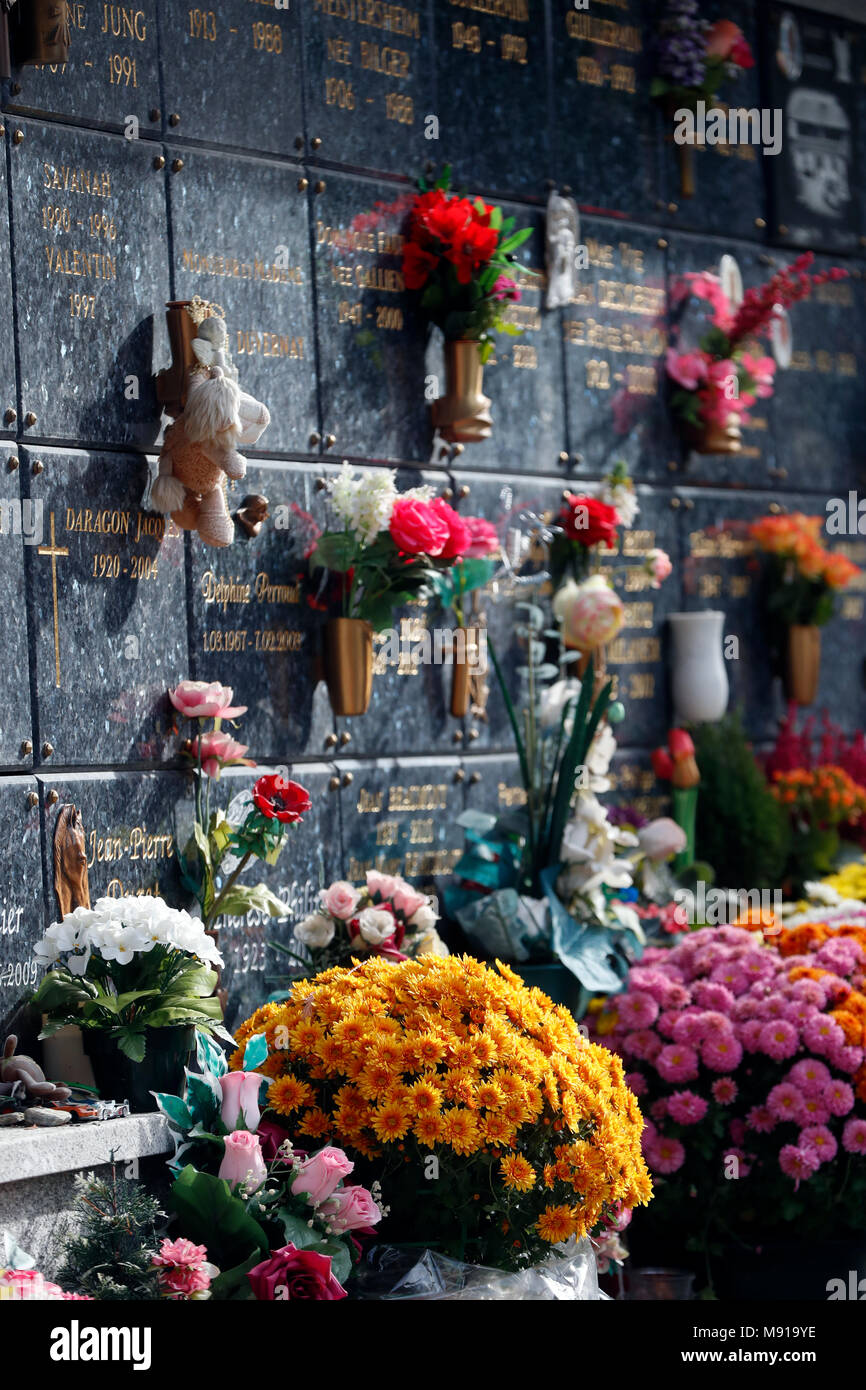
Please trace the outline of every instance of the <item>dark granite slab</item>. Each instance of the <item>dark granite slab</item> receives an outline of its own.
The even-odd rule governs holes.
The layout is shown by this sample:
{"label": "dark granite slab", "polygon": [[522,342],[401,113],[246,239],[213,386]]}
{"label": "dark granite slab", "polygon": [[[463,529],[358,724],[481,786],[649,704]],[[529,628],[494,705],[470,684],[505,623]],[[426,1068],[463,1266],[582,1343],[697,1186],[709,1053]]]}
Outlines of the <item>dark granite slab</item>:
{"label": "dark granite slab", "polygon": [[767,161],[771,204],[771,225],[774,237],[784,244],[804,249],[853,250],[858,246],[859,216],[857,190],[862,181],[860,152],[857,142],[857,82],[864,55],[861,33],[850,21],[774,3],[769,8],[766,104],[782,112],[784,136],[780,153]]}
{"label": "dark granite slab", "polygon": [[[70,0],[66,7],[71,37],[68,60],[65,64],[16,67],[10,101],[13,109],[72,119],[80,124],[120,128],[131,133],[129,139],[159,131],[159,97],[157,0],[138,0],[131,5],[80,0]],[[138,126],[130,125],[131,116]]]}
{"label": "dark granite slab", "polygon": [[610,774],[611,790],[602,797],[606,806],[626,806],[634,808],[649,819],[671,815],[671,801],[669,783],[659,781],[655,776],[648,751],[626,744],[614,754]]}
{"label": "dark granite slab", "polygon": [[284,166],[226,156],[185,151],[182,170],[169,179],[174,253],[174,287],[177,298],[189,299],[196,295],[223,307],[229,333],[229,344],[243,390],[267,404],[272,419],[258,446],[262,451],[289,451],[310,448],[310,434],[318,429],[306,197],[298,189],[298,171]]}
{"label": "dark granite slab", "polygon": [[250,8],[249,0],[223,0],[213,8],[180,6],[175,0],[159,0],[164,116],[167,127],[185,140],[236,147],[264,154],[297,155],[303,147],[300,21],[297,5]]}
{"label": "dark granite slab", "polygon": [[[660,216],[673,227],[703,231],[725,236],[763,238],[767,219],[764,179],[764,161],[760,147],[749,143],[723,143],[698,146],[693,152],[695,192],[691,198],[682,195],[678,164],[678,149],[673,140],[673,119],[662,113],[662,147],[660,163]],[[758,61],[759,26],[756,0],[702,0],[701,15],[711,22],[726,18],[740,26],[756,58],[755,66],[722,83],[717,96],[707,105],[713,109],[753,109],[762,107]],[[771,165],[776,161],[770,156],[765,163]]]}
{"label": "dark granite slab", "polygon": [[18,344],[23,425],[34,435],[83,443],[147,446],[156,438],[159,417],[151,378],[155,352],[164,351],[163,315],[153,316],[168,295],[165,237],[164,176],[153,169],[153,147],[114,136],[22,121],[23,141],[11,149]]}
{"label": "dark granite slab", "polygon": [[140,508],[148,473],[146,460],[139,457],[27,449],[21,451],[21,465],[32,500],[43,509],[43,542],[27,548],[29,606],[33,621],[34,665],[40,746],[51,744],[54,763],[70,765],[160,761],[168,753],[173,715],[165,692],[188,672],[182,536],[168,519]]}
{"label": "dark granite slab", "polygon": [[3,694],[0,700],[0,766],[21,769],[32,765],[32,728],[30,698],[30,678],[24,567],[24,553],[42,543],[45,524],[44,513],[21,498],[19,457],[13,445],[3,443],[0,447],[0,488],[0,589],[9,619],[5,625],[3,644],[3,660],[0,672]]}
{"label": "dark granite slab", "polygon": [[[7,412],[16,411],[18,405],[16,387],[13,322],[11,313],[6,313],[0,321],[0,401],[0,434],[14,434],[16,425],[14,416],[8,417]],[[7,194],[6,160],[4,156],[0,163],[0,295],[4,304],[11,305],[12,301],[10,245]]]}
{"label": "dark granite slab", "polygon": [[553,178],[570,186],[579,204],[588,211],[655,221],[658,217],[658,184],[657,163],[662,119],[648,96],[652,72],[650,23],[652,11],[646,0],[625,0],[614,7],[576,9],[571,0],[551,0],[554,123],[553,144]]}
{"label": "dark granite slab", "polygon": [[420,462],[429,456],[431,437],[428,407],[425,397],[425,330],[402,283],[402,235],[412,195],[393,186],[327,173],[324,191],[312,199],[317,306],[317,325],[323,433],[334,436],[338,453],[372,459]]}
{"label": "dark granite slab", "polygon": [[0,823],[3,827],[0,861],[0,1030],[4,1038],[18,1008],[25,1002],[38,983],[42,971],[32,957],[32,947],[40,937],[47,922],[43,921],[43,888],[40,843],[40,817],[38,804],[31,806],[28,798],[37,791],[37,783],[33,777],[11,776],[0,780]]}
{"label": "dark granite slab", "polygon": [[[293,779],[300,782],[310,793],[313,808],[296,828],[288,828],[285,844],[276,864],[271,867],[252,860],[240,881],[250,885],[263,881],[288,906],[286,917],[274,918],[253,910],[244,918],[220,918],[219,944],[225,963],[221,983],[228,991],[227,1023],[232,1029],[252,1013],[286,979],[286,966],[292,962],[269,944],[275,940],[291,947],[293,926],[316,909],[319,890],[341,876],[340,855],[340,799],[347,794],[328,787],[334,771],[322,764],[304,763],[285,769]],[[220,780],[221,803],[227,805],[234,795],[251,787],[256,776],[269,769],[261,768],[253,772],[245,769],[227,770]]]}
{"label": "dark granite slab", "polygon": [[562,469],[570,478],[591,477],[608,470],[618,458],[627,461],[634,476],[668,480],[668,462],[677,457],[677,443],[667,411],[664,357],[668,339],[664,247],[654,233],[584,217],[581,222],[581,240],[586,244],[589,267],[579,271],[575,299],[561,311],[568,404],[570,462]]}
{"label": "dark granite slab", "polygon": [[304,75],[308,148],[324,159],[362,169],[417,176],[428,159],[436,157],[441,147],[431,140],[429,119],[436,114],[428,9],[423,0],[397,5],[348,5],[339,0],[300,0],[303,28]]}
{"label": "dark granite slab", "polygon": [[[566,447],[565,414],[563,399],[562,331],[560,311],[543,309],[545,256],[543,215],[513,204],[502,203],[503,215],[515,217],[516,230],[531,226],[534,234],[516,252],[514,276],[521,290],[521,301],[509,307],[504,317],[524,330],[520,336],[496,335],[494,353],[484,368],[483,392],[491,399],[492,433],[488,440],[467,445],[460,462],[469,468],[499,473],[503,470],[554,473],[562,467],[560,456]],[[445,393],[445,381],[439,333],[427,359],[436,381],[436,395]]]}
{"label": "dark granite slab", "polygon": [[420,887],[432,892],[436,881],[448,875],[462,852],[463,832],[455,823],[463,808],[463,780],[454,776],[460,769],[456,758],[418,758],[339,763],[339,771],[345,781],[346,773],[353,779],[342,793],[343,871],[347,881],[363,883],[367,869],[375,868],[383,872],[399,874]]}
{"label": "dark granite slab", "polygon": [[428,157],[453,166],[455,182],[505,195],[543,198],[550,162],[550,117],[545,12],[544,0],[529,0],[509,6],[459,4],[433,5],[436,64],[439,143],[428,144]]}
{"label": "dark granite slab", "polygon": [[324,738],[334,727],[324,685],[316,687],[315,658],[318,617],[307,601],[305,552],[315,532],[310,503],[314,475],[309,468],[257,461],[248,463],[247,474],[229,493],[229,506],[234,513],[246,493],[261,493],[269,499],[270,515],[258,537],[247,537],[237,525],[235,544],[224,549],[207,548],[195,535],[190,542],[190,641],[192,669],[197,679],[221,681],[234,687],[236,703],[249,706],[235,735],[257,758],[288,759],[299,755],[322,756],[325,750]]}

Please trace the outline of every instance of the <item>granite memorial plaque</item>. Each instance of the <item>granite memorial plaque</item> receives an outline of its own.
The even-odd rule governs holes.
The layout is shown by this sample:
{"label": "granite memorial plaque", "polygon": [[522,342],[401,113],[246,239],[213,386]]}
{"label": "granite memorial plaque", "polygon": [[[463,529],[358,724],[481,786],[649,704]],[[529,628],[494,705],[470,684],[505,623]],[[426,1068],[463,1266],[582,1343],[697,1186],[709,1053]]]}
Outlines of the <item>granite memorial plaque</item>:
{"label": "granite memorial plaque", "polygon": [[609,807],[631,807],[650,820],[671,815],[670,784],[656,779],[648,750],[625,745],[617,749],[613,759],[610,772],[611,790],[603,796],[604,804]]}
{"label": "granite memorial plaque", "polygon": [[[463,832],[455,820],[463,809],[463,786],[457,758],[422,758],[414,759],[386,759],[368,762],[340,762],[339,769],[343,776],[342,813],[343,874],[351,883],[363,883],[368,869],[403,876],[425,891],[434,891],[436,879],[447,877],[462,852]],[[344,784],[347,773],[352,781]]]}
{"label": "granite memorial plaque", "polygon": [[[708,305],[692,296],[682,297],[684,282],[680,279],[685,273],[709,270],[717,274],[722,254],[733,256],[739,267],[745,288],[761,286],[774,272],[773,260],[762,247],[744,242],[724,242],[677,234],[671,236],[668,254],[668,293],[671,323],[670,340],[681,351],[691,350],[710,325]],[[677,474],[687,482],[734,488],[770,486],[777,476],[776,467],[784,464],[784,443],[775,440],[770,423],[769,401],[760,398],[749,411],[750,423],[742,427],[742,451],[737,454],[723,456],[699,454],[677,439],[669,459],[678,463]],[[791,310],[791,321],[795,338],[800,304]],[[769,344],[761,339],[760,355],[769,352]],[[671,383],[666,379],[664,384],[665,400],[669,397]],[[676,426],[671,414],[671,426]]]}
{"label": "granite memorial plaque", "polygon": [[11,147],[18,347],[23,425],[33,434],[78,443],[148,446],[157,436],[159,417],[152,381],[154,350],[165,352],[162,311],[155,322],[154,313],[168,295],[168,268],[164,263],[165,225],[163,175],[153,169],[153,150],[139,141],[22,121],[23,141]]}
{"label": "granite memorial plaque", "polygon": [[307,450],[312,432],[318,429],[312,320],[307,201],[299,189],[296,169],[232,156],[184,152],[182,169],[170,179],[176,296],[185,300],[197,295],[222,307],[229,332],[229,345],[242,389],[267,405],[272,419],[260,443],[263,451]]}
{"label": "granite memorial plaque", "polygon": [[51,774],[47,769],[38,777],[38,790],[44,807],[43,864],[47,889],[44,909],[49,922],[58,918],[59,910],[54,891],[53,840],[57,815],[64,804],[72,803],[82,812],[91,902],[102,896],[146,895],[163,897],[172,906],[186,905],[190,899],[180,882],[178,858],[192,833],[193,789],[191,776],[178,772],[80,772]]}
{"label": "granite memorial plaque", "polygon": [[[534,235],[517,250],[512,274],[521,292],[520,302],[507,305],[503,318],[523,331],[517,338],[503,333],[494,336],[494,351],[484,370],[483,391],[491,399],[492,433],[486,441],[468,444],[460,463],[476,470],[553,473],[562,467],[560,457],[566,445],[560,310],[544,310],[545,256],[543,215],[514,205],[502,204],[503,215],[516,217],[515,231],[531,225]],[[444,393],[444,370],[438,332],[429,357],[437,394]]]}
{"label": "granite memorial plaque", "polygon": [[19,91],[12,93],[12,109],[73,119],[82,124],[123,129],[130,141],[159,130],[160,97],[156,0],[134,0],[133,4],[108,3],[104,0],[69,0],[65,7],[70,31],[69,55],[66,63],[25,66],[14,70]]}
{"label": "granite memorial plaque", "polygon": [[0,766],[14,768],[29,767],[32,763],[33,738],[30,701],[30,678],[24,570],[24,551],[38,545],[43,539],[44,519],[40,508],[20,495],[20,474],[19,457],[12,444],[0,444],[0,471],[4,479],[3,495],[0,499],[0,585],[6,616],[3,646],[2,681],[3,697],[0,701]]}
{"label": "granite memorial plaque", "polygon": [[38,984],[42,970],[33,957],[32,950],[47,924],[44,915],[39,811],[38,804],[30,805],[29,798],[38,789],[34,777],[10,776],[0,780],[0,824],[2,828],[2,852],[0,874],[0,1034],[4,1039],[19,1007],[25,1003]]}
{"label": "granite memorial plaque", "polygon": [[863,60],[858,32],[848,21],[775,3],[770,7],[767,106],[780,112],[784,130],[781,152],[768,160],[773,232],[780,242],[803,248],[852,250],[858,245],[858,210],[855,193],[861,181],[856,132],[857,69]]}
{"label": "granite memorial plaque", "polygon": [[403,235],[412,196],[411,191],[328,173],[324,192],[312,199],[314,234],[320,383],[324,438],[333,440],[341,454],[379,460],[424,461],[431,447],[429,404],[425,397],[425,329],[413,305],[414,296],[406,293],[401,267]]}
{"label": "granite memorial plaque", "polygon": [[185,140],[235,147],[266,154],[297,155],[303,148],[303,133],[300,22],[297,4],[250,6],[250,0],[220,0],[219,5],[191,7],[173,0],[160,0],[159,9],[163,88],[168,126]]}
{"label": "granite memorial plaque", "polygon": [[[694,196],[683,196],[678,169],[678,149],[673,140],[674,117],[662,112],[663,139],[660,168],[661,202],[674,226],[741,238],[761,236],[767,219],[761,146],[747,141],[697,144],[692,153],[694,173]],[[717,95],[707,102],[707,110],[759,109],[762,105],[757,59],[758,30],[755,0],[701,0],[700,16],[713,23],[720,19],[730,20],[741,28],[756,58],[755,67],[738,71],[737,78],[724,80]]]}
{"label": "granite memorial plaque", "polygon": [[[292,960],[271,946],[276,941],[303,955],[305,949],[291,939],[293,926],[317,908],[319,891],[341,876],[340,839],[340,792],[329,787],[334,770],[321,764],[305,763],[282,769],[309,791],[313,806],[298,826],[287,828],[284,846],[275,865],[269,866],[252,859],[240,881],[243,885],[264,882],[287,906],[287,916],[275,918],[254,909],[245,918],[225,917],[218,919],[219,932],[218,943],[225,962],[220,983],[228,992],[227,1026],[234,1029],[276,990],[285,985]],[[239,792],[248,790],[257,776],[277,769],[260,767],[255,772],[245,769],[227,769],[219,783],[222,805],[227,805]]]}
{"label": "granite memorial plaque", "polygon": [[423,0],[411,0],[403,4],[372,4],[348,0],[300,0],[303,22],[304,75],[309,148],[324,159],[360,168],[416,177],[439,145],[431,145],[431,121],[442,121],[434,105],[428,8]]}
{"label": "granite memorial plaque", "polygon": [[[13,327],[13,315],[7,311],[0,320],[0,434],[15,434],[17,402]],[[12,305],[11,262],[7,195],[6,156],[4,148],[0,162],[0,297],[5,305]]]}
{"label": "granite memorial plaque", "polygon": [[650,7],[642,0],[608,0],[577,9],[572,0],[552,0],[554,137],[553,146],[553,178],[570,186],[579,204],[588,210],[652,221],[658,220],[657,139],[662,121],[648,95],[651,72]]}
{"label": "granite memorial plaque", "polygon": [[41,543],[27,546],[29,604],[33,625],[33,662],[40,747],[61,766],[160,761],[167,755],[174,718],[166,692],[188,673],[183,541],[170,519],[142,509],[141,502],[149,472],[143,457],[27,449],[20,455],[32,502],[42,518]]}
{"label": "granite memorial plaque", "polygon": [[[861,409],[866,375],[866,285],[858,268],[852,267],[854,274],[848,279],[817,285],[809,298],[790,309],[791,361],[787,370],[776,370],[774,396],[766,403],[778,460],[786,472],[786,486],[818,491],[841,490],[866,485],[866,420]],[[786,263],[788,253],[774,253],[774,260],[779,268]],[[812,270],[829,268],[830,258],[819,258]]]}
{"label": "granite memorial plaque", "polygon": [[234,736],[249,747],[251,757],[284,760],[303,754],[320,757],[325,751],[324,738],[334,727],[324,685],[316,686],[314,666],[318,617],[307,601],[305,552],[317,533],[310,502],[314,476],[308,468],[249,460],[246,475],[228,495],[230,508],[235,517],[245,495],[258,494],[268,498],[269,515],[258,535],[249,536],[236,518],[234,544],[223,549],[208,548],[195,536],[190,544],[191,659],[194,678],[231,684],[237,704],[249,706]]}
{"label": "granite memorial plaque", "polygon": [[590,267],[578,271],[576,291],[572,302],[561,311],[568,404],[570,462],[568,466],[572,480],[607,472],[616,460],[625,459],[635,477],[667,478],[667,463],[678,454],[668,410],[664,358],[668,340],[665,258],[656,236],[630,226],[614,226],[583,217],[581,233]]}
{"label": "granite memorial plaque", "polygon": [[462,767],[465,773],[465,809],[484,812],[495,815],[505,815],[519,810],[526,805],[527,797],[522,781],[518,756],[467,756],[462,759]]}
{"label": "granite memorial plaque", "polygon": [[543,198],[550,161],[549,75],[547,65],[545,7],[543,0],[516,0],[507,4],[478,4],[471,0],[453,0],[452,4],[433,5],[437,87],[438,145],[431,146],[453,168],[455,187],[467,184],[499,194]]}

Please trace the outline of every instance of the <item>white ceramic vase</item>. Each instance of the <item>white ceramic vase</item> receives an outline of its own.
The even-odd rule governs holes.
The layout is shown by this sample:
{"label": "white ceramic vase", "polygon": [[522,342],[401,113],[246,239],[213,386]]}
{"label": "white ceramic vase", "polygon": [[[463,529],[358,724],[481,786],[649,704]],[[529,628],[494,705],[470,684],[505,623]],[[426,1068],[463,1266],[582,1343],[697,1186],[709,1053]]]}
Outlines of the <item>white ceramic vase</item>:
{"label": "white ceramic vase", "polygon": [[729,685],[722,649],[722,639],[725,614],[717,610],[674,613],[668,615],[672,634],[671,681],[676,723],[698,723],[718,721],[726,711],[729,693]]}

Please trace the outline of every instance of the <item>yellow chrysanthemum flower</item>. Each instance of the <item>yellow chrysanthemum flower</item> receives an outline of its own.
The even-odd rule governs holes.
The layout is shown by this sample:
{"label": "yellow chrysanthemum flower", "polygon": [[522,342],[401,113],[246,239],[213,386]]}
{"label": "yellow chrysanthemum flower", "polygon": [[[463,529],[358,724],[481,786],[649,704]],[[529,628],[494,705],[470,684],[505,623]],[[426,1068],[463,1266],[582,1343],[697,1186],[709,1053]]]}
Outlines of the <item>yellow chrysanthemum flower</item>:
{"label": "yellow chrysanthemum flower", "polygon": [[500,1172],[505,1186],[511,1189],[523,1192],[528,1192],[534,1187],[536,1180],[536,1174],[530,1163],[522,1155],[515,1154],[507,1156],[500,1161]]}
{"label": "yellow chrysanthemum flower", "polygon": [[565,1205],[553,1205],[545,1208],[538,1219],[536,1228],[541,1239],[551,1244],[559,1243],[567,1239],[576,1229],[577,1223],[575,1209]]}

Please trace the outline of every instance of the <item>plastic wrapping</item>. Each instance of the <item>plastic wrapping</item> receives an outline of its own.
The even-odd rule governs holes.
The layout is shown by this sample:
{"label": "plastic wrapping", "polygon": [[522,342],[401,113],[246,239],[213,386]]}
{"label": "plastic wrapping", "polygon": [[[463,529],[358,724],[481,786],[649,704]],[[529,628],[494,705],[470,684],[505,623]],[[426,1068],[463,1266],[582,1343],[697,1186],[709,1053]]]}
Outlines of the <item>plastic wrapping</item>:
{"label": "plastic wrapping", "polygon": [[368,1251],[356,1272],[353,1296],[360,1299],[434,1301],[498,1301],[521,1300],[600,1301],[608,1298],[598,1287],[595,1253],[588,1238],[572,1239],[555,1247],[543,1262],[517,1273],[461,1262],[428,1249],[400,1246],[376,1246]]}

